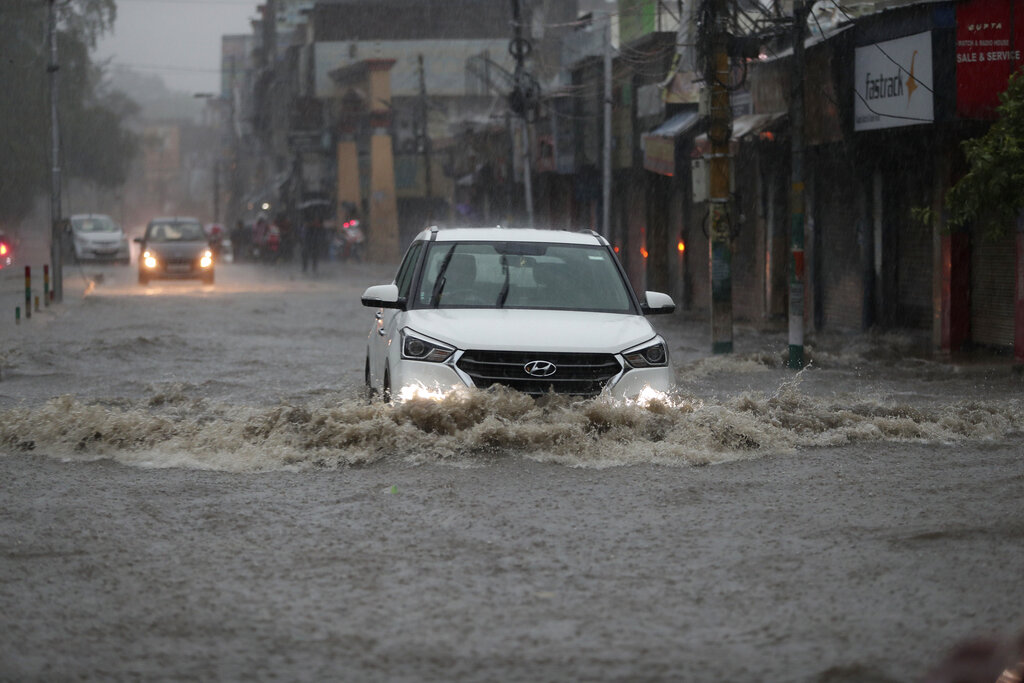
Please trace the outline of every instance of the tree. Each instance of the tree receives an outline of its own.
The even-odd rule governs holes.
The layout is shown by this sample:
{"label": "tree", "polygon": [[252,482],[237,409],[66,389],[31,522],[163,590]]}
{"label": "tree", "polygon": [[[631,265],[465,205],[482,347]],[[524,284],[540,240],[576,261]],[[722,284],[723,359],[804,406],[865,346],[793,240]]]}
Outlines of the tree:
{"label": "tree", "polygon": [[1024,207],[1024,104],[1024,71],[1019,70],[1011,76],[1006,91],[1000,94],[1000,104],[997,108],[999,118],[983,136],[962,142],[962,146],[970,169],[951,189],[946,198],[946,205],[950,212],[950,225],[956,227],[971,222],[979,226],[987,237],[997,238],[1006,236]]}
{"label": "tree", "polygon": [[[46,35],[48,4],[46,0],[1,0],[0,8],[0,83],[4,83],[0,106],[0,223],[17,222],[30,211],[36,197],[47,192],[50,186],[50,125],[47,69],[49,62]],[[123,128],[122,123],[133,110],[132,105],[115,94],[106,93],[101,87],[102,71],[90,60],[89,51],[100,34],[111,26],[116,15],[115,0],[72,0],[58,3],[59,19],[58,48],[60,55],[60,91],[58,110],[65,142],[63,163],[68,177],[88,180],[105,187],[115,187],[123,182],[138,146],[134,136]]]}

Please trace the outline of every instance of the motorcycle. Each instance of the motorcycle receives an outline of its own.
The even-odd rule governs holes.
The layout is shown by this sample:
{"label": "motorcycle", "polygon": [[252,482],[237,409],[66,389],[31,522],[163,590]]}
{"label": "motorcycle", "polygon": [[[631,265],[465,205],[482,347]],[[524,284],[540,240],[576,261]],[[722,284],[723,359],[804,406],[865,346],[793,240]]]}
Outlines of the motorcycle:
{"label": "motorcycle", "polygon": [[365,235],[361,229],[359,220],[352,219],[344,222],[339,233],[339,237],[340,247],[339,251],[342,262],[351,259],[361,263],[363,258],[365,245]]}
{"label": "motorcycle", "polygon": [[2,231],[0,231],[0,269],[7,267],[12,265],[14,256],[12,243],[6,238]]}

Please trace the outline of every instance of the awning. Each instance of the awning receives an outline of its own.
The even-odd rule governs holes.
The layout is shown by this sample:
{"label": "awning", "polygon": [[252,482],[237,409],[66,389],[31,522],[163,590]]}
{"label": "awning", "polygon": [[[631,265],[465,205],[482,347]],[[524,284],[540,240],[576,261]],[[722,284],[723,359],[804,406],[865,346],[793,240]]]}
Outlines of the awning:
{"label": "awning", "polygon": [[[854,27],[854,23],[845,23],[841,25],[827,28],[824,33],[818,32],[805,39],[804,44],[805,49],[812,47],[828,40]],[[781,59],[792,57],[794,48],[790,47],[759,60],[761,62],[772,62]]]}
{"label": "awning", "polygon": [[673,116],[648,133],[644,133],[641,137],[641,143],[644,154],[644,168],[653,172],[670,176],[674,175],[675,169],[675,142],[678,137],[693,129],[701,119],[698,111],[687,111]]}
{"label": "awning", "polygon": [[[759,134],[786,118],[788,112],[771,112],[773,113],[753,114],[736,117],[732,122],[732,131],[730,143],[730,153],[735,153],[739,142],[750,136]],[[699,157],[710,153],[710,142],[706,132],[695,138],[694,145],[695,149],[694,154]]]}
{"label": "awning", "polygon": [[645,135],[674,138],[686,132],[698,122],[700,114],[696,111],[687,111],[673,116]]}

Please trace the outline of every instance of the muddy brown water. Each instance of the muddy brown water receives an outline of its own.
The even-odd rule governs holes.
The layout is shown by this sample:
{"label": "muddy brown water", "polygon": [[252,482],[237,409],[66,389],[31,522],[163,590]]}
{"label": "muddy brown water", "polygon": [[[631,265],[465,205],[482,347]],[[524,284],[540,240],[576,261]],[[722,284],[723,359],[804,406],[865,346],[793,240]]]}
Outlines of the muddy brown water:
{"label": "muddy brown water", "polygon": [[[508,392],[471,392],[388,405],[369,401],[360,388],[369,311],[357,302],[363,287],[390,279],[388,267],[330,265],[313,278],[292,267],[266,268],[240,264],[222,268],[215,287],[173,282],[139,288],[130,268],[93,267],[66,274],[68,301],[18,326],[0,325],[0,547],[0,678],[340,678],[350,680],[917,680],[954,641],[980,633],[1012,634],[1023,625],[1024,542],[1021,375],[999,357],[952,364],[919,353],[920,340],[908,335],[816,337],[808,347],[812,367],[797,375],[781,366],[785,337],[737,326],[736,355],[711,358],[703,326],[677,317],[655,319],[670,345],[680,389],[645,404],[531,399]],[[9,277],[0,281],[2,305],[20,295]]]}

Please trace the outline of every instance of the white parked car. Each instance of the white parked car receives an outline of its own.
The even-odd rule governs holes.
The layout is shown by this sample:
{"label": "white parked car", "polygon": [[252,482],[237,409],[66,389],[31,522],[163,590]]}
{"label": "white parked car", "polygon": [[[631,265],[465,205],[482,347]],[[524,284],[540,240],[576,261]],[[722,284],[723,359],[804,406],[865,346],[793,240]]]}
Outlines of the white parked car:
{"label": "white parked car", "polygon": [[69,226],[73,252],[79,263],[87,260],[112,261],[125,265],[130,264],[130,250],[128,238],[120,226],[109,215],[97,214],[77,214],[70,217]]}
{"label": "white parked car", "polygon": [[644,315],[673,312],[675,305],[669,295],[648,291],[640,302],[608,242],[596,233],[531,229],[465,228],[443,230],[432,228],[417,235],[403,259],[393,284],[372,286],[361,296],[363,305],[378,309],[368,340],[365,374],[366,386],[389,399],[406,387],[445,391],[457,387],[487,388],[495,383],[537,396],[550,392],[587,397],[606,391],[619,398],[634,398],[647,388],[667,393],[675,386],[667,346]]}

